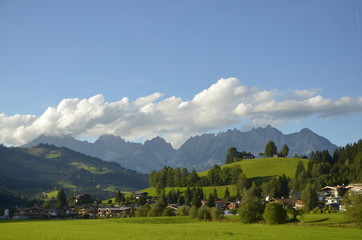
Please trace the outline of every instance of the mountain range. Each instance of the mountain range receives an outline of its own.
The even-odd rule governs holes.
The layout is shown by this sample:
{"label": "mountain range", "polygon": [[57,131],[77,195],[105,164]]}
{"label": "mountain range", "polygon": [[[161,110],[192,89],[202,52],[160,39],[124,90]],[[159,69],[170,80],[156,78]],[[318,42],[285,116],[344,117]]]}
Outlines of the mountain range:
{"label": "mountain range", "polygon": [[61,147],[63,146],[88,155],[108,161],[116,162],[127,168],[135,170],[142,173],[148,173],[153,170],[157,170],[166,165],[173,167],[178,167],[192,169],[202,171],[210,168],[215,164],[222,165],[225,161],[225,155],[230,147],[235,147],[240,151],[245,151],[250,152],[257,156],[259,152],[264,152],[265,145],[269,141],[274,141],[279,150],[285,143],[290,148],[289,156],[300,155],[308,155],[313,151],[317,151],[328,150],[331,154],[337,147],[327,139],[318,135],[309,129],[305,128],[298,132],[289,134],[285,134],[270,125],[263,128],[254,128],[249,131],[245,132],[235,129],[215,134],[209,133],[191,137],[178,149],[174,149],[171,144],[166,142],[163,138],[159,137],[140,143],[129,142],[118,136],[110,135],[102,135],[93,143],[86,141],[80,141],[70,136],[48,136],[42,135],[22,147],[32,147],[42,143],[52,144]]}

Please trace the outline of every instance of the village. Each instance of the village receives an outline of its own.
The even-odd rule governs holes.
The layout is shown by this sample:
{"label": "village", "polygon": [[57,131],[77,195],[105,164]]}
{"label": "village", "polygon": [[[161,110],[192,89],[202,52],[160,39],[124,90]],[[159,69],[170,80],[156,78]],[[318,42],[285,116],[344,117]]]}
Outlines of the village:
{"label": "village", "polygon": [[[76,205],[58,209],[53,208],[49,209],[35,206],[24,208],[20,207],[16,208],[11,212],[9,209],[5,209],[4,214],[0,219],[26,220],[27,219],[81,219],[109,218],[122,217],[127,218],[136,216],[136,211],[142,205],[137,205],[121,206],[108,201],[108,204],[101,204],[91,203],[92,199],[90,195],[86,194],[83,194],[75,196]],[[331,212],[343,211],[347,210],[343,202],[344,197],[351,193],[358,194],[362,194],[362,183],[357,183],[355,184],[350,184],[346,186],[342,185],[332,186],[326,186],[320,189],[318,193],[318,206],[316,209],[320,212],[330,213]],[[303,203],[300,199],[301,193],[290,191],[290,194],[288,198],[270,198],[269,196],[265,196],[264,203],[273,202],[280,202],[283,206],[284,209],[294,209],[299,210],[303,209]],[[243,201],[232,201],[232,202],[221,199],[215,199],[214,202],[213,207],[223,210],[225,215],[229,215],[236,214],[238,206]],[[146,204],[154,204],[157,197],[151,196],[146,192],[135,192],[131,196],[137,200],[141,198],[146,199]],[[172,204],[167,204],[166,207],[175,213],[182,205]],[[201,200],[201,206],[211,205],[206,200]]]}

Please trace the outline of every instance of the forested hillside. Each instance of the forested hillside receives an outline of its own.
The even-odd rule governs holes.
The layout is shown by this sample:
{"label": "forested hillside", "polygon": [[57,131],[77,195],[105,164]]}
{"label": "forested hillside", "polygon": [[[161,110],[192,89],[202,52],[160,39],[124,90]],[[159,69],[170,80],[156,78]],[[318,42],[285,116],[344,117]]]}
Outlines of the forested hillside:
{"label": "forested hillside", "polygon": [[61,148],[45,144],[32,148],[19,148],[0,146],[0,186],[2,190],[1,194],[8,196],[28,195],[56,189],[64,188],[67,192],[78,193],[86,193],[101,197],[112,196],[116,190],[130,191],[140,189],[147,186],[147,175],[137,173],[136,171],[123,168],[118,163],[101,161],[103,160],[85,155],[63,147]]}

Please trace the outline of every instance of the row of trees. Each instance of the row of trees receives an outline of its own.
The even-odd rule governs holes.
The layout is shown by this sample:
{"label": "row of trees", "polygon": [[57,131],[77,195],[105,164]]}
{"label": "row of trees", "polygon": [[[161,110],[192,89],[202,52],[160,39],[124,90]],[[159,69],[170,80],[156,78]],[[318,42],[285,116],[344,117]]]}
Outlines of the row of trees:
{"label": "row of trees", "polygon": [[236,147],[230,147],[227,152],[226,157],[225,164],[229,164],[235,162],[240,161],[244,159],[254,159],[255,157],[252,153],[244,151],[238,152]]}
{"label": "row of trees", "polygon": [[190,187],[213,186],[217,186],[235,184],[239,177],[242,172],[240,166],[236,165],[230,167],[226,166],[222,168],[218,165],[214,165],[214,167],[209,170],[206,176],[199,176],[194,169],[189,173],[187,169],[173,168],[166,166],[159,171],[151,171],[149,178],[149,185],[157,189],[163,189],[166,187]]}
{"label": "row of trees", "polygon": [[287,144],[284,144],[279,152],[278,151],[277,147],[274,141],[269,141],[265,146],[264,152],[263,153],[259,153],[259,155],[267,157],[272,157],[277,154],[282,155],[286,157],[288,156],[289,152],[289,148]]}

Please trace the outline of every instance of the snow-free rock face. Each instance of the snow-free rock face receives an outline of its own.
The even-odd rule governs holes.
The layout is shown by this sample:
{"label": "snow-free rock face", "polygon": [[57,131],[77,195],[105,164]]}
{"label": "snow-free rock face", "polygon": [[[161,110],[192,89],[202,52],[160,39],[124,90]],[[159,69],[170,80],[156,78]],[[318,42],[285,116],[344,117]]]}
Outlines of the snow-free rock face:
{"label": "snow-free rock face", "polygon": [[320,136],[308,129],[303,129],[299,132],[285,135],[277,129],[269,126],[263,128],[259,127],[246,132],[242,132],[236,129],[230,130],[216,134],[204,134],[197,136],[190,137],[178,150],[173,149],[170,143],[167,143],[162,137],[157,137],[151,140],[147,140],[144,144],[128,142],[119,136],[107,135],[100,136],[98,140],[93,143],[85,141],[79,141],[69,136],[55,137],[45,136],[41,136],[25,146],[34,146],[40,143],[46,143],[58,146],[63,146],[93,156],[109,161],[114,161],[119,163],[124,167],[136,170],[140,172],[147,173],[153,170],[157,170],[166,165],[174,167],[185,167],[190,169],[194,168],[198,171],[209,169],[215,164],[223,164],[227,150],[231,147],[235,147],[240,151],[245,151],[250,152],[257,156],[259,152],[264,152],[264,147],[268,141],[274,141],[279,150],[285,143],[290,147],[289,156],[300,155],[308,155],[313,151],[327,150],[331,153],[338,147],[325,138]]}

